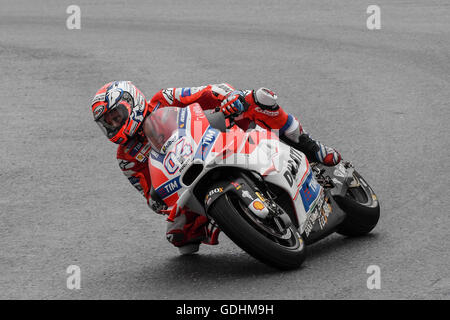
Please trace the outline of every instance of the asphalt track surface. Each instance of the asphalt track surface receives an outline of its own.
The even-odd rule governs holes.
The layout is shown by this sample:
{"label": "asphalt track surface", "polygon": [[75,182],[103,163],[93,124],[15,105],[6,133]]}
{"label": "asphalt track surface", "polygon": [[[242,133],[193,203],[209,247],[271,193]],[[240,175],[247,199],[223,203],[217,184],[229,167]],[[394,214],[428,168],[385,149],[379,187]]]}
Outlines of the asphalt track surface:
{"label": "asphalt track surface", "polygon": [[[449,1],[375,1],[381,8],[381,30],[367,30],[366,25],[368,1],[185,1],[45,1],[1,0],[0,23],[0,123],[1,129],[0,142],[0,299],[406,299],[448,299],[450,292],[449,251],[449,216],[450,22]],[[269,87],[278,93],[280,105],[300,118],[303,125],[314,137],[338,149],[346,159],[350,159],[376,191],[382,206],[382,219],[371,235],[354,240],[334,235],[310,247],[308,257],[301,270],[281,272],[265,266],[247,255],[222,234],[218,247],[203,246],[197,256],[183,258],[165,239],[165,219],[150,212],[144,201],[119,170],[115,157],[116,146],[108,142],[93,121],[89,105],[95,91],[103,84],[114,79],[131,80],[149,96],[166,87],[193,86],[226,81],[239,88]],[[66,9],[71,3],[81,7],[81,30],[68,30]],[[81,290],[67,290],[68,265],[78,265],[81,269]],[[379,265],[381,272],[381,289],[369,290],[366,285],[369,265]]]}

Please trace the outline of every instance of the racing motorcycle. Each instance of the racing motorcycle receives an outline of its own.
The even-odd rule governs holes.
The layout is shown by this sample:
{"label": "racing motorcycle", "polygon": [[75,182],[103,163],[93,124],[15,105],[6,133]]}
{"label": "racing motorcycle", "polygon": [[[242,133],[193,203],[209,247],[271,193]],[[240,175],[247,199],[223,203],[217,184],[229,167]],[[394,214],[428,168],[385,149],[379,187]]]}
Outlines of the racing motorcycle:
{"label": "racing motorcycle", "polygon": [[168,107],[155,110],[150,116],[150,125],[145,127],[144,131],[152,146],[149,159],[150,172],[153,186],[151,192],[152,198],[167,205],[168,220],[174,220],[182,207],[207,217],[236,244],[250,255],[264,263],[280,269],[297,269],[305,259],[307,246],[335,232],[347,236],[360,236],[369,233],[377,224],[380,213],[379,203],[373,190],[350,162],[343,161],[335,167],[327,167],[317,163],[310,163],[302,152],[281,141],[277,134],[257,126],[245,132],[220,112],[205,113],[199,104],[195,103],[185,108]]}

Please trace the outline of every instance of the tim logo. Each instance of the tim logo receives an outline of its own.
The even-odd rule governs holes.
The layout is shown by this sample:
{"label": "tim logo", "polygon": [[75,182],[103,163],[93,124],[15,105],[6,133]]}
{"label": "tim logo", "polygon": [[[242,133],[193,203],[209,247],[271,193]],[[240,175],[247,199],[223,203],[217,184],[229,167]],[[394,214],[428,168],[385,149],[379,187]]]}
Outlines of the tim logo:
{"label": "tim logo", "polygon": [[158,188],[156,191],[161,197],[162,199],[166,198],[171,195],[177,191],[181,188],[181,185],[179,181],[179,177],[169,181]]}
{"label": "tim logo", "polygon": [[178,181],[173,181],[171,182],[165,186],[164,187],[167,192],[170,193],[177,189],[179,186]]}

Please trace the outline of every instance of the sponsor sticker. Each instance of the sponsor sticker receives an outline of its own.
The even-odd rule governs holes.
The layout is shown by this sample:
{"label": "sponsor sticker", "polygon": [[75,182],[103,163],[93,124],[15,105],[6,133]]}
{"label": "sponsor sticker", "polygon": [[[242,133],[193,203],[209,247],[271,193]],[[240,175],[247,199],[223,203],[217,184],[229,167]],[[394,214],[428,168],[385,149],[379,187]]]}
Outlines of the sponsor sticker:
{"label": "sponsor sticker", "polygon": [[322,192],[319,200],[315,206],[312,209],[311,213],[307,219],[305,226],[305,232],[308,237],[313,228],[316,221],[318,221],[318,226],[319,224],[320,229],[323,229],[328,221],[328,217],[332,210],[327,198],[324,197]]}
{"label": "sponsor sticker", "polygon": [[220,188],[216,188],[210,191],[208,194],[210,197],[215,194],[217,193],[221,193],[223,192],[223,188],[221,186]]}
{"label": "sponsor sticker", "polygon": [[256,192],[255,193],[262,202],[265,202],[267,200],[260,194],[262,193]]}
{"label": "sponsor sticker", "polygon": [[148,158],[145,156],[141,153],[139,153],[136,157],[136,158],[139,162],[143,162]]}
{"label": "sponsor sticker", "polygon": [[235,182],[231,182],[231,184],[237,189],[235,190],[239,190],[241,187],[241,185],[239,183]]}
{"label": "sponsor sticker", "polygon": [[198,158],[204,160],[208,155],[213,146],[216,139],[219,134],[219,131],[211,128],[206,131],[201,140],[194,158]]}
{"label": "sponsor sticker", "polygon": [[186,123],[186,119],[187,111],[186,109],[181,109],[179,113],[179,120],[178,118],[179,128],[181,129],[185,128]]}
{"label": "sponsor sticker", "polygon": [[94,112],[94,119],[97,120],[103,113],[105,109],[105,106],[104,105],[100,105],[95,108],[93,114]]}
{"label": "sponsor sticker", "polygon": [[205,201],[206,205],[209,205],[212,199],[212,197],[214,194],[221,193],[223,192],[223,188],[221,186],[220,188],[216,188],[212,190],[209,191],[205,198]]}
{"label": "sponsor sticker", "polygon": [[199,105],[195,105],[193,108],[194,113],[196,117],[196,120],[198,120],[205,117],[205,115],[202,109]]}
{"label": "sponsor sticker", "polygon": [[164,199],[175,193],[180,189],[182,188],[180,181],[179,182],[180,178],[179,176],[165,183],[156,189],[156,191],[160,196],[163,200]]}
{"label": "sponsor sticker", "polygon": [[159,153],[152,149],[151,148],[150,153],[151,158],[159,162],[163,163],[164,159],[164,155]]}
{"label": "sponsor sticker", "polygon": [[277,117],[279,115],[279,111],[273,111],[265,110],[260,107],[256,107],[255,110],[256,112],[261,113],[267,115],[271,117]]}
{"label": "sponsor sticker", "polygon": [[242,190],[242,197],[244,198],[248,198],[252,201],[254,200],[252,196],[250,195],[249,191],[245,190]]}
{"label": "sponsor sticker", "polygon": [[253,202],[253,206],[255,209],[260,211],[264,209],[265,207],[263,203],[257,200]]}
{"label": "sponsor sticker", "polygon": [[142,147],[144,145],[140,142],[138,142],[134,148],[130,151],[130,156],[135,157]]}

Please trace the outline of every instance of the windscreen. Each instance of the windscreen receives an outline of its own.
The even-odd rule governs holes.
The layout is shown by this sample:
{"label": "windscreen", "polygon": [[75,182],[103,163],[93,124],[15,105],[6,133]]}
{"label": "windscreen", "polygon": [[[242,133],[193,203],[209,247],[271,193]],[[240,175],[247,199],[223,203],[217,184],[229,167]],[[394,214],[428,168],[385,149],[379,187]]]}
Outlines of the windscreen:
{"label": "windscreen", "polygon": [[153,149],[160,153],[162,148],[165,143],[172,135],[176,131],[178,127],[178,116],[179,108],[173,107],[167,107],[163,108],[160,108],[150,114],[149,120],[146,121],[145,130],[145,134],[149,140]]}

